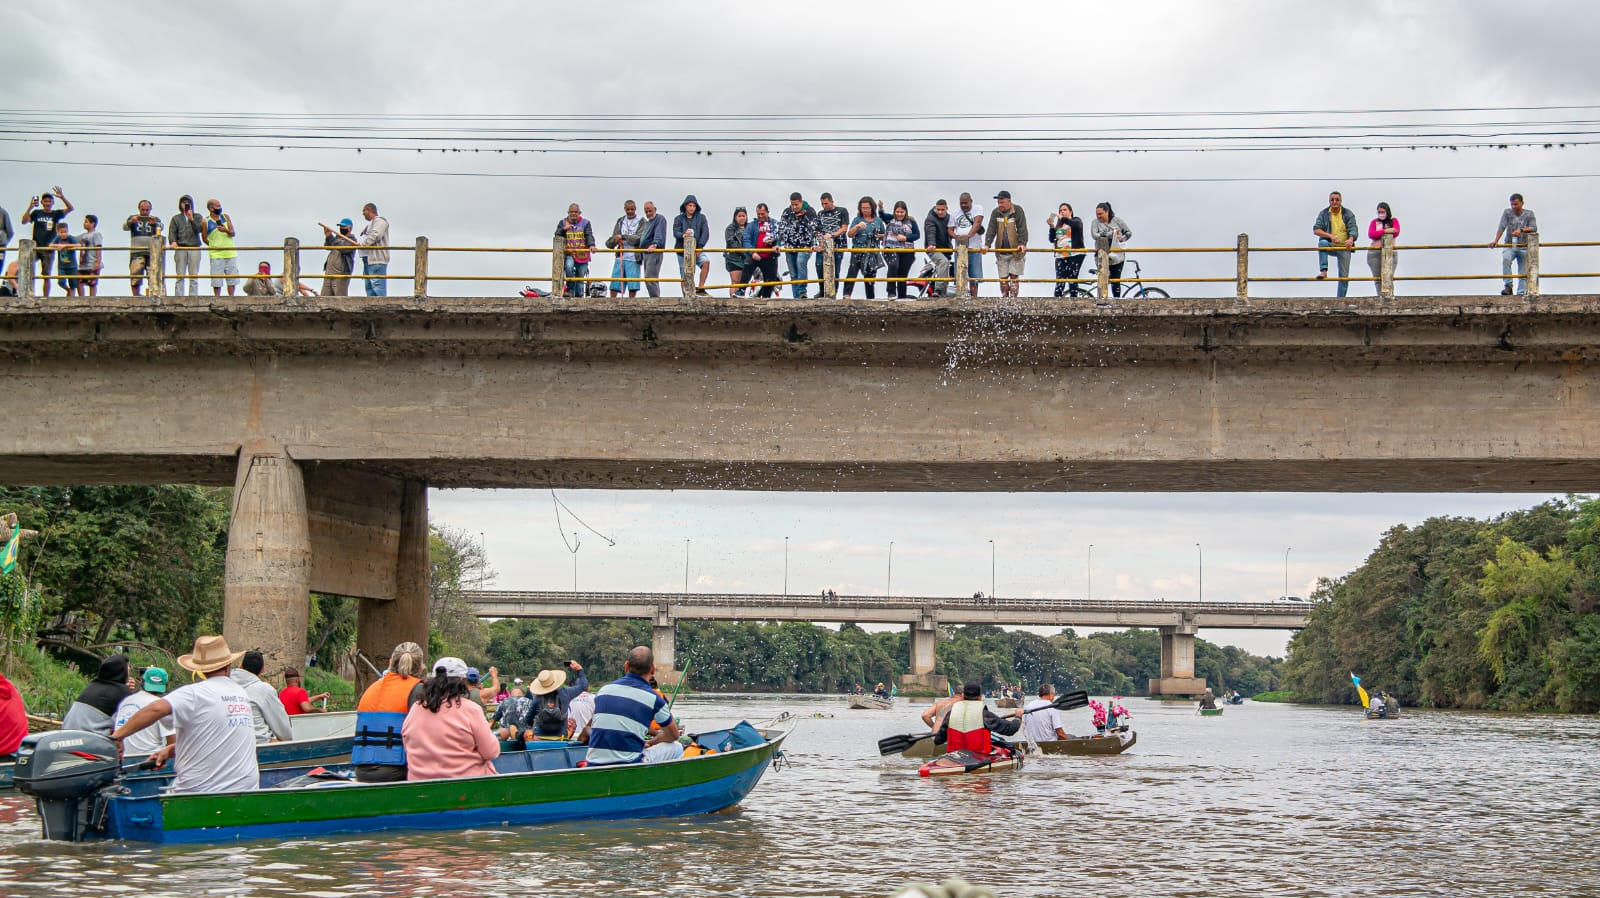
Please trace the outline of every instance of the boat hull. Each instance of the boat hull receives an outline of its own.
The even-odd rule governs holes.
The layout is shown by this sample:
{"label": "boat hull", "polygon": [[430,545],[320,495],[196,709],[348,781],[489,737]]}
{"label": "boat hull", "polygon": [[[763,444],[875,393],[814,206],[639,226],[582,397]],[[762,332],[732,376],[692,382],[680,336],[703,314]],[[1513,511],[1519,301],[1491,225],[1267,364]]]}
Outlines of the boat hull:
{"label": "boat hull", "polygon": [[1224,712],[1224,708],[1205,708],[1199,709],[1199,715],[1209,717],[1222,716]]}
{"label": "boat hull", "polygon": [[1080,756],[1108,756],[1120,754],[1132,747],[1138,741],[1135,731],[1129,730],[1122,733],[1081,737],[1071,737],[1067,739],[1038,742],[1032,743],[1041,753],[1053,755]]}
{"label": "boat hull", "polygon": [[[194,843],[402,829],[432,830],[525,825],[584,820],[605,820],[696,815],[718,811],[737,804],[752,790],[773,759],[787,733],[775,733],[761,746],[664,763],[576,769],[567,767],[481,777],[379,784],[348,784],[216,794],[180,795],[134,794],[107,801],[105,838],[165,843]],[[580,759],[583,749],[557,744],[525,755],[564,765]],[[288,769],[263,773],[265,782],[277,782],[304,771]]]}
{"label": "boat hull", "polygon": [[955,752],[942,755],[923,764],[919,769],[919,777],[939,777],[969,775],[979,775],[1019,768],[1023,762],[1023,756],[1019,753],[1004,757],[990,757],[982,759],[970,752]]}
{"label": "boat hull", "polygon": [[871,694],[860,695],[853,694],[846,697],[849,709],[886,710],[892,707],[893,702],[891,698],[886,698]]}

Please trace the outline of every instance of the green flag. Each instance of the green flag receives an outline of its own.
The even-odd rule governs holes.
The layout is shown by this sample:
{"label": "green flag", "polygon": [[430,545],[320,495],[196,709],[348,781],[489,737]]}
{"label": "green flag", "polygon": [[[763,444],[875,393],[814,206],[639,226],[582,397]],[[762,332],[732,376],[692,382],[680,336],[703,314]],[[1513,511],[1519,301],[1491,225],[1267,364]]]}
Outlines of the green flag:
{"label": "green flag", "polygon": [[13,531],[5,546],[3,556],[0,556],[0,574],[9,574],[16,565],[18,556],[21,528],[19,524]]}

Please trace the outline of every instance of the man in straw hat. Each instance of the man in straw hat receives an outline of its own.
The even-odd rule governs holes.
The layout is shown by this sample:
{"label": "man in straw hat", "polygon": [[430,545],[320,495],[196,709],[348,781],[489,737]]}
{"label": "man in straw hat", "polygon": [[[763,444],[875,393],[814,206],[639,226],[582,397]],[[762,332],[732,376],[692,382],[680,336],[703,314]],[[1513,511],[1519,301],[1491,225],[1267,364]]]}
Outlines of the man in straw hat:
{"label": "man in straw hat", "polygon": [[255,790],[260,785],[250,701],[241,688],[229,677],[230,669],[245,653],[232,651],[223,636],[203,636],[196,639],[192,653],[179,656],[178,664],[200,676],[199,681],[175,690],[147,704],[110,735],[121,747],[123,740],[170,715],[175,733],[175,745],[165,745],[150,755],[152,761],[163,764],[176,754],[177,774],[172,786],[172,792],[225,792]]}
{"label": "man in straw hat", "polygon": [[[542,670],[529,684],[528,690],[533,698],[532,707],[524,719],[525,739],[566,739],[570,703],[574,697],[588,690],[588,682],[581,663],[570,659],[565,665],[567,670],[557,669]],[[568,669],[577,674],[577,682],[571,686],[564,686]]]}

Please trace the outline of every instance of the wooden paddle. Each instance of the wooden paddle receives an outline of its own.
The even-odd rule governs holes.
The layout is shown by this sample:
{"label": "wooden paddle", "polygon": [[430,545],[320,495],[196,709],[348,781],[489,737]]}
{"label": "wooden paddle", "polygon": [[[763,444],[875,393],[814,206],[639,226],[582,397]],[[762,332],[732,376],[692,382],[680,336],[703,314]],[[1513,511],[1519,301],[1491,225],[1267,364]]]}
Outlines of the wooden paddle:
{"label": "wooden paddle", "polygon": [[[921,740],[932,737],[935,733],[893,735],[879,740],[878,747],[882,756],[903,752]],[[1022,712],[1026,714],[1049,708],[1066,711],[1073,710],[1087,706],[1089,696],[1085,691],[1081,690],[1060,695],[1050,704]]]}

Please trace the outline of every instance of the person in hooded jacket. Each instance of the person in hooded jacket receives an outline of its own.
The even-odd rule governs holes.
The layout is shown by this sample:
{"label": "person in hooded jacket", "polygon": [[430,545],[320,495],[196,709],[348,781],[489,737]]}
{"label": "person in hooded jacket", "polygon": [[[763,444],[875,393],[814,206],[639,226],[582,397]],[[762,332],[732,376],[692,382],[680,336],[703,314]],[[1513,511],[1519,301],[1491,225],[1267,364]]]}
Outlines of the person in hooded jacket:
{"label": "person in hooded jacket", "polygon": [[62,721],[61,729],[86,731],[108,736],[112,732],[115,712],[121,701],[133,692],[128,684],[129,672],[129,656],[118,654],[103,660],[95,678],[87,684],[69,708]]}
{"label": "person in hooded jacket", "polygon": [[705,286],[709,276],[710,258],[702,251],[709,245],[710,231],[708,219],[701,209],[696,197],[692,194],[686,196],[672,225],[675,248],[679,250],[678,256],[680,277],[684,272],[684,259],[685,233],[692,233],[697,253],[698,281],[694,296],[708,297]]}

